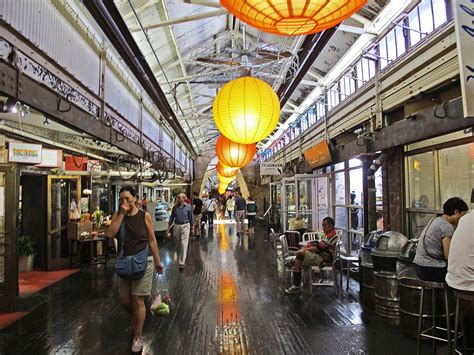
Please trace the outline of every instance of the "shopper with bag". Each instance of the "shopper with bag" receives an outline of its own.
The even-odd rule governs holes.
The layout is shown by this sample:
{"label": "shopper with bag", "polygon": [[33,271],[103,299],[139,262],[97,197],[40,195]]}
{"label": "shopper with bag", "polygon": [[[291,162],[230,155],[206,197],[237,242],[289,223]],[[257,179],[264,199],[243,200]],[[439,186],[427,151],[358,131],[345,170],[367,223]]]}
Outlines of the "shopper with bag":
{"label": "shopper with bag", "polygon": [[125,309],[132,315],[134,330],[134,339],[132,345],[132,352],[140,352],[143,347],[142,332],[146,314],[145,305],[145,297],[150,296],[155,271],[161,273],[163,269],[158,251],[158,246],[155,238],[153,221],[149,213],[139,208],[136,191],[130,186],[125,186],[119,191],[120,203],[120,211],[113,216],[111,223],[107,230],[107,236],[110,238],[119,237],[119,251],[116,263],[116,272],[119,277],[119,294],[120,300]]}

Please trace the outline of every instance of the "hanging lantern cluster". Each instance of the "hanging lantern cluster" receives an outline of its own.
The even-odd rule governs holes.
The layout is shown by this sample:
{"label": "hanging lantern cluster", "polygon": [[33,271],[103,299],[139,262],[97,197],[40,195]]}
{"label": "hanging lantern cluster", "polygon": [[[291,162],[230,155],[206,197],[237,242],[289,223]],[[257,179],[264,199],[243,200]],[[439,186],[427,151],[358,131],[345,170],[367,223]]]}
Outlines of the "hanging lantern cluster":
{"label": "hanging lantern cluster", "polygon": [[266,32],[281,35],[299,35],[316,33],[332,27],[336,26],[362,8],[367,2],[367,0],[221,0],[221,5],[236,17],[247,24]]}
{"label": "hanging lantern cluster", "polygon": [[248,165],[256,154],[256,143],[265,138],[276,128],[280,115],[280,105],[278,97],[270,86],[262,80],[246,76],[233,80],[224,86],[215,98],[213,106],[213,115],[217,127],[222,134],[216,144],[216,151],[219,161],[217,168],[220,190],[226,191],[221,185],[229,186],[229,178],[234,178],[238,169]]}

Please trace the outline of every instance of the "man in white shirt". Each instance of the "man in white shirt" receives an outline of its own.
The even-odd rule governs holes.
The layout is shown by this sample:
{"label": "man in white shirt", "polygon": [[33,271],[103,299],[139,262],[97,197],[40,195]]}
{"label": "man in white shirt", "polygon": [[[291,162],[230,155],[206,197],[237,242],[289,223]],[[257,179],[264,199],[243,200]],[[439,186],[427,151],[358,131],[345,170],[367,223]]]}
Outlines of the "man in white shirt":
{"label": "man in white shirt", "polygon": [[[462,291],[474,292],[474,211],[471,211],[461,218],[453,235],[450,247],[450,252],[448,258],[448,265],[446,279],[447,284],[454,289]],[[474,306],[473,302],[461,300],[460,306],[462,309],[463,319],[468,348],[474,347]]]}
{"label": "man in white shirt", "polygon": [[449,286],[455,289],[474,292],[474,212],[472,211],[461,218],[455,231],[452,238],[448,260],[448,271],[446,277],[446,281]]}

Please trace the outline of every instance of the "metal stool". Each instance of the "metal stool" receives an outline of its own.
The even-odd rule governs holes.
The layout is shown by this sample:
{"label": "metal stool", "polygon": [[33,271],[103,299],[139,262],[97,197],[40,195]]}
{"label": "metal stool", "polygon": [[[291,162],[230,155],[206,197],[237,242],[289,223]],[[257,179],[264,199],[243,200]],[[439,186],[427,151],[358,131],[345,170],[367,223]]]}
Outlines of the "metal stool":
{"label": "metal stool", "polygon": [[[459,319],[461,322],[461,333],[459,336],[455,336],[454,340],[454,344],[453,348],[456,353],[459,352],[462,354],[466,351],[474,352],[474,348],[467,348],[467,338],[465,335],[465,331],[463,321],[463,316],[462,318],[463,312],[462,308],[459,307],[460,300],[464,300],[469,301],[474,303],[474,292],[468,291],[458,290],[454,289],[454,295],[456,299],[455,314],[455,325],[454,334],[456,335],[460,334],[458,332]],[[463,344],[462,351],[458,351],[457,345],[457,341],[459,337],[463,337]]]}
{"label": "metal stool", "polygon": [[[421,355],[421,340],[424,338],[432,339],[432,353],[436,355],[436,340],[448,342],[449,354],[452,354],[453,341],[451,332],[448,293],[448,287],[446,283],[423,281],[422,279],[420,282],[421,287],[420,300],[420,308],[418,320],[417,349],[417,354]],[[432,292],[432,326],[422,331],[422,326],[424,299],[424,294],[426,289],[431,290]],[[446,322],[446,328],[436,326],[436,290],[443,290]],[[436,330],[441,330],[446,332],[446,338],[436,336]]]}

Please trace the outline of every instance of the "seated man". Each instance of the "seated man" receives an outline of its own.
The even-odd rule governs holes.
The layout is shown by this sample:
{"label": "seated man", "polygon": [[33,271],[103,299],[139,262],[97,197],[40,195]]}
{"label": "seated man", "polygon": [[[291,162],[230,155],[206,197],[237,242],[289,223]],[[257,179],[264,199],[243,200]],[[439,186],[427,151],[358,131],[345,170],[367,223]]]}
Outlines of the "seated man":
{"label": "seated man", "polygon": [[[474,292],[474,211],[471,211],[460,219],[451,241],[448,262],[446,281],[449,286],[457,290],[470,292]],[[468,348],[474,347],[474,302],[461,300],[460,307],[462,308],[464,328],[467,334]]]}
{"label": "seated man", "polygon": [[284,291],[288,294],[295,294],[300,292],[301,274],[302,265],[306,267],[315,266],[322,267],[331,265],[335,254],[338,240],[338,236],[336,231],[334,228],[334,220],[330,217],[323,218],[322,227],[325,235],[321,241],[309,243],[302,249],[298,251],[294,262],[293,281],[294,285]]}

